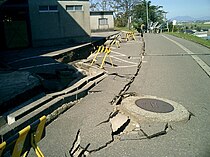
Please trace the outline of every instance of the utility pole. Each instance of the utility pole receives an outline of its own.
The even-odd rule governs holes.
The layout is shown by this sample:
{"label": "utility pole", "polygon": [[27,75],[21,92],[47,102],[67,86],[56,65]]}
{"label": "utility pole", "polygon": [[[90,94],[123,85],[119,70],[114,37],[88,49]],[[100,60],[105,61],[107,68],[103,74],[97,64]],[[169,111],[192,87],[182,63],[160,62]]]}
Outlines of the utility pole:
{"label": "utility pole", "polygon": [[168,33],[169,31],[168,22],[166,16],[166,14],[169,12],[164,12],[166,11],[163,12],[165,16],[164,17],[165,23],[166,21],[166,27]]}
{"label": "utility pole", "polygon": [[103,0],[102,3],[102,10],[105,11],[106,9],[106,0]]}
{"label": "utility pole", "polygon": [[146,27],[148,33],[148,24],[149,26],[148,21],[148,4],[146,0],[146,18],[147,22]]}

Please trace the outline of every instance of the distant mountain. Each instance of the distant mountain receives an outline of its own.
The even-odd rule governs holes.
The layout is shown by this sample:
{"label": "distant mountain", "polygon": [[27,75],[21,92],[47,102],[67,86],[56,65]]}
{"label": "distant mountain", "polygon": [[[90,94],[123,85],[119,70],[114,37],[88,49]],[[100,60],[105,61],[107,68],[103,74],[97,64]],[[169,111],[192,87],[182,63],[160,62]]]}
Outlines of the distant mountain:
{"label": "distant mountain", "polygon": [[199,18],[196,20],[205,21],[210,21],[210,16],[207,16]]}
{"label": "distant mountain", "polygon": [[208,16],[197,18],[192,17],[188,16],[176,16],[178,17],[174,17],[170,19],[171,21],[175,20],[179,22],[185,22],[200,21],[210,21],[210,16]]}
{"label": "distant mountain", "polygon": [[175,20],[179,22],[187,22],[196,21],[196,19],[192,17],[188,16],[179,16],[172,18],[171,21]]}

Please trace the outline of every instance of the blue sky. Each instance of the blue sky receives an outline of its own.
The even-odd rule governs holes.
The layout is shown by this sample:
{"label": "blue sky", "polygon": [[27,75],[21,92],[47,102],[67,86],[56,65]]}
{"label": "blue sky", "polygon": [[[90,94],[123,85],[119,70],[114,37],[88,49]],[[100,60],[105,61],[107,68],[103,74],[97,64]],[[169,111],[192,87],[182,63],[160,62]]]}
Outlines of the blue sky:
{"label": "blue sky", "polygon": [[210,0],[150,0],[153,5],[156,5],[163,6],[163,10],[168,12],[167,14],[167,18],[169,19],[178,16],[189,16],[197,18],[201,17],[210,16]]}

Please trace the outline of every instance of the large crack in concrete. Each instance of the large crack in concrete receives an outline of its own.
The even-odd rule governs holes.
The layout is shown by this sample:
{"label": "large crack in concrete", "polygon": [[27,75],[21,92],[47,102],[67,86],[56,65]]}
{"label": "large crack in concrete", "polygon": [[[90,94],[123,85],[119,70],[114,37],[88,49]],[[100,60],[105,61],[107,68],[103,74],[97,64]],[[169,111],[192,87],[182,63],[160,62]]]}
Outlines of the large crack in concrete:
{"label": "large crack in concrete", "polygon": [[149,134],[145,133],[143,129],[140,129],[141,132],[145,135],[147,139],[151,139],[157,137],[167,134],[167,130],[169,127],[168,126],[168,122],[165,126],[164,130],[153,134],[151,135],[147,135]]}
{"label": "large crack in concrete", "polygon": [[[136,134],[132,133],[130,137],[129,134],[124,136],[120,137],[120,141],[138,140],[144,140],[148,139],[148,140],[159,137],[165,135],[170,131],[168,130],[173,130],[172,126],[167,123],[165,125],[164,123],[164,128],[163,130],[158,127],[158,130],[152,130],[155,128],[151,128],[151,126],[149,125],[145,128],[144,129],[139,127],[136,131],[135,129]],[[161,128],[162,126],[162,124],[156,124],[159,125]],[[150,128],[150,131],[147,129]],[[155,127],[157,127],[156,125]],[[145,131],[146,130],[148,131]],[[151,133],[148,133],[149,132]]]}
{"label": "large crack in concrete", "polygon": [[[80,129],[79,129],[76,134],[76,136],[72,146],[69,151],[69,155],[72,157],[76,157],[87,156],[89,153],[87,150],[90,145],[90,143],[89,143],[84,147],[85,148],[81,147],[80,142],[81,142]],[[65,156],[67,156],[66,154]]]}
{"label": "large crack in concrete", "polygon": [[[120,105],[122,100],[128,97],[132,96],[136,96],[136,92],[131,92],[129,93],[127,92],[133,82],[138,75],[142,65],[142,61],[143,57],[145,54],[145,43],[143,39],[143,45],[142,50],[140,54],[140,60],[135,73],[130,79],[129,81],[111,101],[110,104],[114,106],[115,106],[114,111],[110,113],[108,118],[105,120],[96,125],[96,127],[103,124],[108,123],[110,124],[110,128],[112,128],[111,140],[107,141],[104,145],[102,145],[96,149],[88,150],[89,145],[91,144],[89,142],[86,147],[82,147],[77,143],[79,142],[74,142],[72,148],[77,148],[77,151],[74,151],[72,155],[72,150],[69,152],[71,156],[75,157],[82,156],[87,156],[92,153],[94,153],[106,148],[112,144],[117,141],[116,138],[118,141],[135,140],[148,140],[162,136],[166,135],[169,131],[170,130],[174,130],[172,126],[168,123],[153,124],[151,128],[151,124],[146,124],[146,123],[140,126],[139,123],[131,132],[133,133],[126,133],[126,127],[130,126],[132,122],[131,123],[132,119],[129,117],[121,123],[114,129],[113,128],[113,123],[111,122],[116,116],[121,114],[121,112],[117,106]],[[112,73],[108,75],[113,75],[116,77],[124,78],[128,79],[126,77],[117,73]],[[192,116],[196,116],[193,113],[189,112],[190,113],[188,121],[189,120],[190,120]],[[134,139],[133,136],[137,136]],[[78,140],[81,137],[77,137]],[[163,130],[163,126],[164,124],[164,128]],[[131,134],[131,138],[129,137]]]}
{"label": "large crack in concrete", "polygon": [[190,111],[188,109],[189,115],[188,121],[191,120],[192,116],[195,117],[195,114],[194,114]]}
{"label": "large crack in concrete", "polygon": [[[128,125],[129,125],[131,120],[129,118],[125,119],[115,131],[113,131],[111,120],[113,118],[119,114],[119,110],[115,110],[109,114],[109,117],[105,120],[96,125],[96,127],[105,123],[110,123],[110,128],[112,129],[111,140],[108,141],[103,145],[97,148],[92,150],[88,150],[88,147],[92,144],[88,143],[86,147],[82,147],[80,144],[81,137],[80,134],[80,129],[76,135],[75,141],[74,142],[69,152],[70,156],[75,157],[83,156],[87,156],[91,153],[97,152],[107,147],[115,141],[115,140],[114,136],[118,135],[123,132]],[[129,81],[111,101],[110,104],[113,105],[119,105],[122,100],[127,97],[137,95],[134,92],[128,93],[127,92],[133,82],[138,75],[142,65],[142,58],[145,53],[145,43],[143,39],[143,43],[142,48],[140,52],[140,56],[139,65],[138,63],[137,69],[134,75],[130,79]],[[114,75],[117,77],[124,78],[128,79],[128,77],[121,75],[120,75],[117,73],[112,73],[108,75]]]}
{"label": "large crack in concrete", "polygon": [[[143,48],[144,45],[145,47],[145,44],[143,44],[142,49],[140,53],[140,57],[139,64],[138,64],[136,72],[133,77],[131,77],[130,81],[123,87],[118,94],[118,95],[115,96],[110,103],[113,105],[117,105],[120,104],[121,100],[122,102],[123,95],[127,92],[131,85],[134,81],[140,70],[142,65],[142,58],[145,53],[144,50],[145,52],[145,48]],[[118,76],[120,75],[115,75]],[[144,43],[144,39],[143,42]]]}

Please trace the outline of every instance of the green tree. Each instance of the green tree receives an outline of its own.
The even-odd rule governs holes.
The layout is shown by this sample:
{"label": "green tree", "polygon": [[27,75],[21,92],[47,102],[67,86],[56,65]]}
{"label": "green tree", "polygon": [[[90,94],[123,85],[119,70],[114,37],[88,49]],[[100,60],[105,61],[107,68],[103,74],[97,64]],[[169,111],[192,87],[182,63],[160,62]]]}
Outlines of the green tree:
{"label": "green tree", "polygon": [[[133,13],[133,9],[135,6],[136,5],[142,1],[140,0],[115,0],[114,3],[114,8],[117,8],[117,14],[116,12],[117,19],[120,19],[121,16],[122,19],[120,20],[124,20],[122,22],[123,26],[125,26],[127,25],[130,29],[130,23],[129,18],[132,17]],[[126,22],[126,25],[125,24]]]}
{"label": "green tree", "polygon": [[90,0],[91,5],[90,8],[92,11],[97,10],[111,10],[115,12],[115,21],[118,27],[119,26],[129,26],[129,17],[133,16],[132,15],[133,7],[138,3],[142,1],[140,0],[108,0],[110,1],[104,0]]}
{"label": "green tree", "polygon": [[120,27],[126,27],[127,25],[127,18],[124,13],[119,14],[121,13],[119,13],[115,18],[115,26]]}
{"label": "green tree", "polygon": [[112,1],[102,0],[90,0],[90,10],[93,11],[108,11],[112,9],[113,8],[109,6],[111,6],[113,2]]}
{"label": "green tree", "polygon": [[[160,23],[160,24],[164,22],[164,14],[165,12],[161,9],[164,7],[160,6],[156,6],[151,4],[151,1],[149,1],[143,0],[142,2],[136,5],[133,9],[134,24],[134,28],[137,24],[138,26],[141,25],[143,22],[145,25],[149,25],[147,23],[147,14],[146,10],[148,9],[148,22],[151,23],[152,21],[152,23],[156,22]],[[147,7],[149,8],[146,8]]]}

